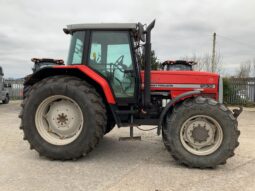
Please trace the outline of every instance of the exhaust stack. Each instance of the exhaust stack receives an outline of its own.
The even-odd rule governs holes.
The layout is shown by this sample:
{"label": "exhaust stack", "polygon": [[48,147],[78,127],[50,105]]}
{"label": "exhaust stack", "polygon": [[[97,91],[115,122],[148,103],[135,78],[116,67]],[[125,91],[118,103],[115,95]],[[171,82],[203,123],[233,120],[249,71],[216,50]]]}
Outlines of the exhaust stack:
{"label": "exhaust stack", "polygon": [[145,31],[146,35],[145,53],[145,61],[144,78],[144,104],[145,108],[149,108],[151,105],[151,69],[151,31],[154,27],[155,23],[155,20],[153,20],[148,26]]}

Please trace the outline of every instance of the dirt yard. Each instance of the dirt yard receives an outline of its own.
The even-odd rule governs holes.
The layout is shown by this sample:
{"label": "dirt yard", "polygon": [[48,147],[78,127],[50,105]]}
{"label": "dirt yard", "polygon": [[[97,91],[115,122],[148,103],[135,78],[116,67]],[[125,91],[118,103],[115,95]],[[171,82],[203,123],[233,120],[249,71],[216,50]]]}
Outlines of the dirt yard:
{"label": "dirt yard", "polygon": [[142,135],[142,141],[130,142],[118,141],[119,137],[128,135],[129,131],[124,128],[120,129],[116,128],[104,138],[97,148],[86,157],[76,161],[61,162],[59,161],[51,161],[43,157],[40,157],[36,151],[31,151],[27,142],[23,141],[23,132],[19,130],[20,121],[18,117],[20,109],[20,102],[16,101],[6,105],[0,104],[0,134],[1,138],[0,145],[0,191],[18,190],[21,191],[45,191],[49,190],[56,191],[72,190],[74,191],[85,190],[83,191],[107,190],[111,191],[115,190],[154,191],[165,191],[178,190],[185,191],[200,190],[205,191],[210,190],[214,191],[218,190],[235,191],[246,190],[255,191],[255,109],[245,109],[239,119],[239,129],[241,130],[240,145],[237,149],[234,157],[228,160],[226,165],[220,166],[218,168],[205,170],[191,169],[178,165],[173,159],[164,147],[160,137],[156,135],[156,131],[147,132],[135,131],[135,135]]}

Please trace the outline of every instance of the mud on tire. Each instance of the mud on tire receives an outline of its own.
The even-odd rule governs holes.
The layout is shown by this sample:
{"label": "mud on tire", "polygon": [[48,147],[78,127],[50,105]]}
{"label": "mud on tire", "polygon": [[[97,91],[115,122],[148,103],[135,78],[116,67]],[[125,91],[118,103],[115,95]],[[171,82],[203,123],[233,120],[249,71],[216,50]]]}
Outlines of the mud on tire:
{"label": "mud on tire", "polygon": [[[235,148],[239,145],[238,139],[240,132],[237,128],[238,124],[231,111],[221,104],[212,99],[200,97],[188,99],[183,102],[175,107],[172,112],[167,115],[163,129],[162,136],[164,144],[175,160],[180,163],[190,167],[199,168],[213,168],[221,164],[225,164],[227,159],[234,156],[234,152]],[[201,154],[193,154],[197,152],[192,152],[188,151],[187,146],[185,147],[182,141],[181,134],[182,129],[185,122],[193,116],[198,116],[200,115],[207,116],[212,119],[216,121],[220,126],[222,130],[222,139],[221,143],[217,149],[213,152],[205,155]]]}
{"label": "mud on tire", "polygon": [[[26,94],[25,98],[22,104],[22,110],[19,117],[21,118],[21,128],[24,132],[24,139],[29,141],[31,149],[35,149],[41,155],[52,159],[63,160],[76,159],[85,155],[95,148],[95,147],[102,138],[105,131],[107,119],[106,110],[101,98],[93,87],[81,80],[81,79],[69,76],[56,76],[52,77],[46,78],[30,87],[30,90]],[[35,116],[38,108],[43,101],[53,95],[60,95],[72,99],[79,107],[83,117],[83,121],[79,135],[71,143],[60,145],[53,144],[43,138],[39,132],[35,122]]]}

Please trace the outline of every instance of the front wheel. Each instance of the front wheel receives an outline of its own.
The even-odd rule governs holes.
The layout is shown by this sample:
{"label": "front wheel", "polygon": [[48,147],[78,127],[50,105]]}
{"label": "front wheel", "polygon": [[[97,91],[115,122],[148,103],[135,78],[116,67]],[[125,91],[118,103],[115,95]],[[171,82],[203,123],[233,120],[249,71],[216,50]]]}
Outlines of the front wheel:
{"label": "front wheel", "polygon": [[177,161],[190,167],[203,168],[215,167],[220,164],[225,164],[228,158],[234,155],[234,151],[238,144],[238,137],[240,133],[237,128],[237,121],[233,116],[232,112],[223,105],[211,99],[198,97],[194,99],[189,99],[178,105],[173,109],[172,113],[168,115],[163,130],[163,140],[166,147]]}
{"label": "front wheel", "polygon": [[21,121],[21,128],[24,132],[24,139],[28,140],[31,147],[38,151],[40,155],[55,159],[61,160],[76,159],[90,152],[98,143],[102,138],[105,131],[107,118],[105,107],[101,98],[93,87],[80,79],[68,76],[55,76],[44,79],[32,86],[29,92],[27,92],[22,105],[22,111],[20,115]]}

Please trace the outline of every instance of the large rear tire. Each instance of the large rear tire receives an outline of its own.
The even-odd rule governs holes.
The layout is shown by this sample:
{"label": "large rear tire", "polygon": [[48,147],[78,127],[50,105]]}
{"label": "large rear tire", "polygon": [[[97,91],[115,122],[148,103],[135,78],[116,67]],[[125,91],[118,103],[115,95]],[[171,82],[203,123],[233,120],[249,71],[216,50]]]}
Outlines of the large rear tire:
{"label": "large rear tire", "polygon": [[44,79],[33,85],[30,90],[26,95],[22,105],[22,111],[20,115],[21,121],[21,128],[24,132],[24,139],[30,143],[30,148],[38,151],[40,155],[53,159],[62,160],[76,159],[89,153],[98,143],[102,139],[106,126],[107,117],[106,110],[101,98],[93,87],[78,78],[67,76],[55,76]]}
{"label": "large rear tire", "polygon": [[190,167],[199,168],[213,168],[221,164],[225,164],[227,159],[233,156],[235,148],[239,145],[238,140],[240,132],[237,128],[237,121],[234,117],[231,111],[222,104],[218,103],[214,100],[201,97],[198,97],[194,99],[189,99],[178,105],[174,108],[172,112],[167,115],[165,126],[164,124],[162,137],[165,145],[168,150],[172,155],[174,159],[181,163]]}

